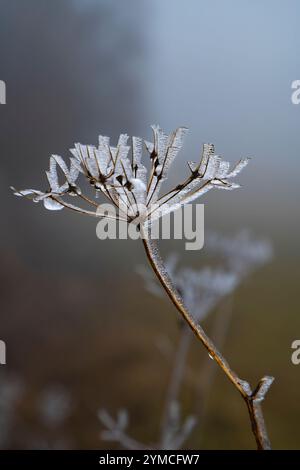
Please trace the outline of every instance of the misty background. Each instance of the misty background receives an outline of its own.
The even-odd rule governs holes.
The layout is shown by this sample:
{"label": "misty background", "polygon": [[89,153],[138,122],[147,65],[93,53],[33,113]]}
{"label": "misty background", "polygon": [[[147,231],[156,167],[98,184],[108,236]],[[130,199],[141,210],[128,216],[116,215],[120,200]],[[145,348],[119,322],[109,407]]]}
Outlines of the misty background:
{"label": "misty background", "polygon": [[[1,446],[5,448],[104,448],[111,445],[100,440],[101,424],[97,418],[97,409],[105,407],[113,413],[124,406],[130,410],[130,433],[148,443],[155,440],[170,367],[161,357],[155,345],[157,336],[163,332],[175,341],[179,328],[176,309],[146,293],[135,268],[146,261],[141,244],[131,241],[101,241],[96,238],[96,221],[64,211],[53,212],[14,197],[8,187],[43,189],[49,156],[53,153],[66,157],[74,142],[96,144],[99,133],[110,136],[115,143],[121,132],[151,139],[150,124],[157,123],[168,132],[181,125],[189,126],[190,134],[171,172],[171,182],[180,181],[186,169],[186,160],[199,160],[202,142],[214,142],[216,153],[233,162],[246,155],[253,158],[239,179],[243,188],[233,192],[211,191],[201,200],[205,205],[205,227],[230,235],[248,227],[254,235],[272,240],[274,258],[235,292],[232,324],[223,352],[235,370],[254,385],[266,373],[276,378],[264,405],[266,422],[274,448],[300,448],[299,405],[300,368],[291,363],[291,342],[300,337],[299,298],[299,204],[300,107],[291,103],[291,82],[300,78],[298,18],[300,7],[296,0],[228,1],[130,0],[76,0],[33,1],[1,0],[0,31],[0,79],[5,81],[7,90],[6,105],[0,105],[0,199],[2,218],[1,229],[0,338],[7,343],[7,365],[0,367],[0,383],[13,383],[21,392],[9,416],[6,400],[0,401],[0,428],[5,429]],[[244,404],[224,375],[217,370],[215,383],[211,391],[203,435],[193,434],[187,446],[191,448],[254,448]],[[49,389],[62,389],[70,398],[70,411],[63,423],[47,425],[41,417],[38,404]],[[185,252],[184,243],[162,242],[162,248],[165,255],[175,247],[186,265],[203,266],[203,252]],[[204,349],[195,341],[190,359],[195,365],[206,356]],[[183,396],[185,410],[192,404],[192,394],[188,389]],[[210,330],[209,318],[203,326]]]}

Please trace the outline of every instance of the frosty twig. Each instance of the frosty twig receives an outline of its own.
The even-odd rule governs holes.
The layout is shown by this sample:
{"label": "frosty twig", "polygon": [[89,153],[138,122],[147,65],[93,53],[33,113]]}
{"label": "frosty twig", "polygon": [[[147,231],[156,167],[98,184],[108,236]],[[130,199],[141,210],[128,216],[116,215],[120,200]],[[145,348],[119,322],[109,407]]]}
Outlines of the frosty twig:
{"label": "frosty twig", "polygon": [[148,236],[144,236],[143,242],[149,262],[161,284],[172,302],[193,331],[196,336],[206,348],[210,356],[214,359],[237,389],[246,403],[250,416],[252,428],[257,444],[257,448],[266,450],[271,448],[270,442],[268,437],[261,407],[261,403],[273,381],[272,377],[267,376],[261,379],[257,387],[253,392],[248,381],[240,379],[238,375],[232,370],[228,363],[202,328],[195,320],[185,305],[181,296],[173,284],[168,274],[160,255],[157,243]]}

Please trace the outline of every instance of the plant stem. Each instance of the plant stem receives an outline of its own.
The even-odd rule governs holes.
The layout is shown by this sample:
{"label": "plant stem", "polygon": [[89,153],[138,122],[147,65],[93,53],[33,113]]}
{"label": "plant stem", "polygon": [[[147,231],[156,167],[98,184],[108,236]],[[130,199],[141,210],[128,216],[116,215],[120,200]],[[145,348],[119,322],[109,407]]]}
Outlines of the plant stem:
{"label": "plant stem", "polygon": [[171,417],[171,413],[172,405],[178,401],[178,396],[180,392],[180,388],[183,380],[188,352],[190,344],[190,340],[192,336],[192,334],[187,324],[184,324],[184,328],[182,332],[179,340],[179,344],[175,354],[171,375],[170,381],[167,389],[166,400],[163,412],[163,417],[161,425],[161,443],[163,444],[165,441],[165,436],[167,435],[167,431],[170,425]]}
{"label": "plant stem", "polygon": [[237,374],[232,370],[228,363],[202,328],[195,320],[185,305],[183,300],[169,276],[162,260],[156,240],[151,239],[151,231],[144,227],[141,227],[141,231],[143,243],[148,259],[153,270],[170,299],[194,333],[206,348],[211,358],[215,360],[229,379],[240,393],[247,405],[251,423],[252,430],[259,450],[266,450],[271,449],[270,442],[268,436],[261,407],[261,403],[273,381],[273,377],[266,376],[262,378],[253,392],[249,383],[239,378]]}
{"label": "plant stem", "polygon": [[[212,367],[211,360],[207,358],[201,369],[201,378],[197,381],[196,390],[196,412],[198,415],[198,420],[197,433],[200,434],[200,439],[204,428],[210,393],[213,383],[216,370],[215,367]],[[213,341],[217,343],[219,346],[223,347],[228,331],[233,311],[232,305],[233,303],[233,294],[230,297],[226,299],[218,310],[212,329],[212,335]]]}

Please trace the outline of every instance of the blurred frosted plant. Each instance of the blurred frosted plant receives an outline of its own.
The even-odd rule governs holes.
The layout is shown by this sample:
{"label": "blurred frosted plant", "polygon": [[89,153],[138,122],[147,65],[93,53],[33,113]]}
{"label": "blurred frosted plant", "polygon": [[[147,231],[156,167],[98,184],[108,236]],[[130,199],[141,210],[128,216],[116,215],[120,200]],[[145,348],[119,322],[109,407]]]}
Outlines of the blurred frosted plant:
{"label": "blurred frosted plant", "polygon": [[67,419],[71,412],[72,406],[72,400],[70,395],[63,387],[59,386],[50,387],[43,392],[39,400],[37,405],[40,417],[45,424],[50,427],[56,427],[60,425]]}
{"label": "blurred frosted plant", "polygon": [[168,411],[168,421],[166,426],[164,427],[160,443],[159,448],[163,449],[172,450],[177,450],[181,448],[188,438],[192,432],[195,427],[197,420],[196,415],[191,415],[187,416],[185,420],[182,421],[181,414],[181,410],[180,405],[178,401],[174,400],[169,404]]}
{"label": "blurred frosted plant", "polygon": [[4,448],[9,439],[15,418],[16,414],[16,409],[17,403],[21,396],[23,392],[24,388],[23,384],[20,379],[4,375],[0,379],[0,448]]}
{"label": "blurred frosted plant", "polygon": [[[185,302],[198,320],[203,320],[208,312],[220,298],[232,292],[243,280],[247,276],[254,270],[260,267],[271,259],[273,252],[271,243],[265,239],[256,239],[252,237],[249,231],[244,230],[231,237],[226,237],[216,232],[207,232],[205,243],[205,249],[211,252],[223,261],[223,266],[214,268],[206,267],[200,269],[184,268],[178,268],[179,258],[177,254],[173,253],[169,255],[165,263],[166,268],[176,287],[180,292]],[[137,266],[137,271],[143,279],[147,290],[154,295],[165,298],[162,290],[152,272],[143,265]]]}
{"label": "blurred frosted plant", "polygon": [[[258,449],[269,449],[270,445],[261,408],[261,391],[267,392],[266,384],[273,382],[269,376],[263,377],[256,388],[252,389],[248,382],[239,378],[193,315],[175,286],[166,269],[160,254],[157,242],[151,235],[151,225],[154,220],[193,201],[213,188],[231,190],[240,187],[233,180],[248,163],[248,158],[242,159],[230,170],[230,164],[215,154],[213,144],[204,144],[201,158],[199,162],[188,161],[189,174],[186,179],[161,196],[161,188],[168,175],[169,170],[180,150],[187,131],[186,127],[180,127],[168,135],[157,125],[152,127],[153,142],[144,141],[138,137],[131,137],[131,155],[127,134],[121,134],[116,147],[111,145],[108,137],[100,136],[98,146],[76,144],[71,150],[72,156],[68,167],[59,156],[50,156],[50,167],[47,173],[48,187],[42,191],[34,189],[20,190],[13,189],[15,195],[31,199],[35,202],[42,201],[47,209],[58,210],[65,208],[84,214],[99,218],[107,217],[134,223],[139,228],[147,257],[154,272],[172,302],[196,336],[239,392],[247,407]],[[78,184],[79,175],[82,175],[95,191],[95,196],[101,192],[118,210],[111,215],[107,209],[99,208],[97,202],[86,195]],[[144,143],[150,159],[150,172],[148,177],[146,168],[142,162],[142,153]],[[92,207],[92,211],[69,202],[69,196],[78,201],[87,203]]]}
{"label": "blurred frosted plant", "polygon": [[[203,320],[211,307],[217,299],[233,291],[237,284],[238,280],[236,273],[227,271],[222,268],[215,269],[208,267],[199,270],[188,268],[176,269],[178,258],[176,254],[171,254],[165,264],[169,274],[178,290],[181,294],[186,304],[194,313],[194,317],[198,320]],[[150,270],[143,266],[137,268],[138,273],[143,277],[147,290],[153,294],[160,297],[164,297],[161,289]]]}
{"label": "blurred frosted plant", "polygon": [[107,441],[120,443],[124,448],[128,449],[137,450],[148,449],[148,447],[139,442],[132,438],[127,434],[127,428],[129,423],[129,419],[127,410],[123,409],[119,410],[115,419],[104,409],[98,411],[98,418],[102,423],[105,429],[101,434],[101,438]]}
{"label": "blurred frosted plant", "polygon": [[45,438],[41,436],[32,435],[28,433],[26,433],[25,447],[29,450],[69,450],[75,448],[74,442],[66,436],[61,437],[57,436],[53,439]]}
{"label": "blurred frosted plant", "polygon": [[244,230],[231,237],[225,237],[215,232],[211,232],[207,234],[206,247],[213,252],[222,256],[222,258],[226,260],[229,269],[236,271],[239,276],[242,277],[252,270],[270,260],[272,256],[273,252],[272,246],[269,240],[263,239],[253,239],[250,232],[248,230]]}
{"label": "blurred frosted plant", "polygon": [[128,411],[124,409],[120,410],[119,411],[115,420],[105,409],[99,410],[98,417],[105,429],[101,434],[101,438],[110,442],[116,442],[122,445],[126,449],[138,450],[165,449],[171,449],[173,450],[180,449],[194,428],[197,419],[192,415],[187,417],[183,422],[181,419],[179,403],[173,402],[170,411],[171,424],[166,431],[163,443],[153,444],[148,446],[130,437],[127,430],[129,422]]}

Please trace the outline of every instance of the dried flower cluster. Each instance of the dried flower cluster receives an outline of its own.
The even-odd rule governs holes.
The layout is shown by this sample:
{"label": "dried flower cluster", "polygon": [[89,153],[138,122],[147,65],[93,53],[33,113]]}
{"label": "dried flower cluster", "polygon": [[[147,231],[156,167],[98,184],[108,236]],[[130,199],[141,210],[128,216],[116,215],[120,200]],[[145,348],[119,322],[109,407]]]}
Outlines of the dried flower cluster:
{"label": "dried flower cluster", "polygon": [[[248,158],[242,159],[230,171],[230,164],[214,154],[214,146],[210,144],[204,144],[200,163],[188,162],[190,173],[187,179],[160,197],[161,184],[167,179],[169,169],[181,148],[187,131],[186,127],[180,127],[170,134],[166,134],[159,126],[152,125],[153,142],[144,141],[138,137],[131,137],[131,153],[128,143],[129,138],[127,134],[121,134],[116,147],[111,146],[109,138],[100,135],[98,147],[87,145],[77,144],[72,148],[69,167],[59,155],[51,155],[49,169],[46,173],[49,185],[48,189],[44,191],[33,189],[17,190],[12,187],[15,195],[31,198],[35,202],[43,201],[45,208],[52,210],[60,210],[65,207],[85,214],[101,217],[105,215],[99,211],[88,211],[67,201],[66,196],[74,196],[87,202],[97,208],[98,203],[84,194],[77,181],[81,173],[94,189],[97,197],[100,191],[118,210],[117,218],[129,222],[137,218],[143,222],[147,221],[173,211],[185,204],[191,202],[211,189],[215,188],[231,190],[240,187],[231,180],[248,164]],[[148,178],[146,167],[142,164],[143,143],[149,155],[151,163],[150,173]],[[63,176],[63,183],[58,181]]]}

